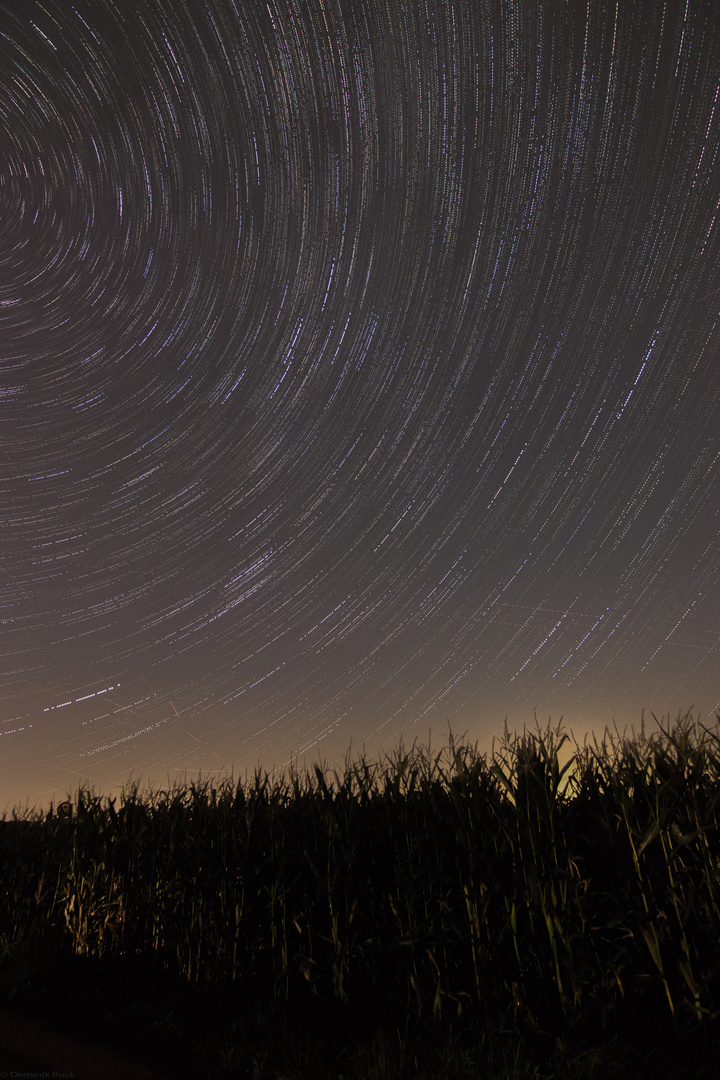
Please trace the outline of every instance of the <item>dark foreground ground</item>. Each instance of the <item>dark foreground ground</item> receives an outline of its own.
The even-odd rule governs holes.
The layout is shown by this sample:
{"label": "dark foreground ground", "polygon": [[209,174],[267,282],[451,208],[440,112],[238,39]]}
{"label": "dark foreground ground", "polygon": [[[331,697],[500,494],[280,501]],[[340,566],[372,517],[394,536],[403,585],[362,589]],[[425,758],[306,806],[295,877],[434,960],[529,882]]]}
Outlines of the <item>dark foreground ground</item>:
{"label": "dark foreground ground", "polygon": [[[107,985],[84,966],[69,974],[64,988],[0,1011],[0,1074],[20,1080],[41,1077],[76,1080],[458,1080],[714,1080],[720,1075],[720,1030],[711,1022],[679,1035],[658,1015],[633,1031],[587,1032],[583,1039],[563,1040],[538,1031],[501,1030],[481,1032],[450,1025],[441,1030],[392,1017],[379,1026],[330,1008],[293,1016],[278,1013],[262,1021],[248,1005],[143,978],[133,999],[130,985],[114,971]],[[57,970],[51,984],[58,988]]]}
{"label": "dark foreground ground", "polygon": [[0,1073],[17,1079],[44,1076],[56,1078],[64,1077],[68,1080],[167,1080],[165,1075],[138,1062],[126,1058],[116,1050],[89,1040],[71,1036],[41,1021],[14,1011],[0,1009]]}

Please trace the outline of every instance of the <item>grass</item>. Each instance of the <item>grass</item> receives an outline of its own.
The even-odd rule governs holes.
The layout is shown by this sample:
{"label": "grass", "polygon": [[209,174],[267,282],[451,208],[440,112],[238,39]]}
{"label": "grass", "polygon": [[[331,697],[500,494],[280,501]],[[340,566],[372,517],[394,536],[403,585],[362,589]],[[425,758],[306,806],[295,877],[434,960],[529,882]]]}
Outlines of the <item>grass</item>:
{"label": "grass", "polygon": [[401,1077],[440,1078],[711,1076],[720,1075],[720,723],[706,728],[688,714],[667,725],[576,747],[566,764],[567,738],[560,725],[504,737],[488,756],[453,736],[439,752],[400,746],[380,763],[356,758],[334,773],[320,766],[272,777],[259,771],[246,783],[200,781],[166,791],[127,789],[117,801],[84,789],[47,814],[14,813],[0,822],[0,1001],[52,1017],[65,1026],[89,1025],[180,1076],[328,1078],[394,1080]]}

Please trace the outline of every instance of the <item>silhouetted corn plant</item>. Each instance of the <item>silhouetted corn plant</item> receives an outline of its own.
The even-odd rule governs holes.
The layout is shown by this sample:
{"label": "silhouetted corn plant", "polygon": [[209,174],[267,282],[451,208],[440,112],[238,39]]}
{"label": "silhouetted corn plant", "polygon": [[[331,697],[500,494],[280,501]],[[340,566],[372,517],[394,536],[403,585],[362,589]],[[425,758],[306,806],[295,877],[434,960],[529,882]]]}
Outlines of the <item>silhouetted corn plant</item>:
{"label": "silhouetted corn plant", "polygon": [[125,790],[118,802],[81,789],[62,812],[16,815],[0,823],[3,888],[0,898],[0,941],[53,939],[84,958],[154,956],[168,973],[193,983],[242,986],[255,998],[288,1005],[306,998],[360,1007],[371,1001],[422,1018],[484,1025],[499,1023],[542,1033],[611,1021],[663,1003],[670,1023],[716,1016],[720,990],[720,729],[707,729],[687,715],[648,734],[606,734],[603,740],[570,749],[560,726],[504,736],[489,756],[453,736],[442,750],[400,746],[380,763],[349,759],[334,773],[321,766],[271,777],[258,770],[250,781],[198,781],[166,791]]}

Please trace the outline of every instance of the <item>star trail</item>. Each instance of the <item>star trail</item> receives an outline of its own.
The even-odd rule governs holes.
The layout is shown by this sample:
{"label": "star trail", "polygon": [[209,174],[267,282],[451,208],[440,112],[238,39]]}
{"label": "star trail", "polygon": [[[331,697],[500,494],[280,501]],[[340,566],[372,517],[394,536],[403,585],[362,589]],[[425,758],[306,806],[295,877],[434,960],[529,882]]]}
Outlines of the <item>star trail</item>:
{"label": "star trail", "polygon": [[0,251],[0,605],[0,803],[44,802],[87,780],[101,789],[285,764],[292,757],[341,761],[348,746],[391,749],[398,737],[442,740],[449,724],[485,745],[504,728],[560,717],[578,733],[694,708],[709,723],[720,706],[720,492],[720,12],[714,2],[514,0],[209,0],[199,3],[160,0],[0,1],[1,246]]}

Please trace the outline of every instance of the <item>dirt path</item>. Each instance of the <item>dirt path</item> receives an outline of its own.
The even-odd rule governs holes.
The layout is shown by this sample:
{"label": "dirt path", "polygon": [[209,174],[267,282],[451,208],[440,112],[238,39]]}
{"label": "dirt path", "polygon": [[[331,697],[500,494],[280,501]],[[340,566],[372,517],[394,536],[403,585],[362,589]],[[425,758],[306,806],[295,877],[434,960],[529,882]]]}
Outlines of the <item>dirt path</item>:
{"label": "dirt path", "polygon": [[56,1031],[41,1021],[6,1010],[0,1010],[0,1072],[18,1079],[42,1076],[44,1070],[48,1077],[70,1080],[167,1080],[162,1074],[106,1048]]}

